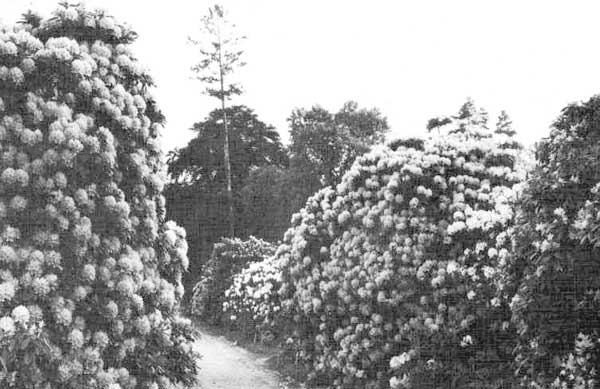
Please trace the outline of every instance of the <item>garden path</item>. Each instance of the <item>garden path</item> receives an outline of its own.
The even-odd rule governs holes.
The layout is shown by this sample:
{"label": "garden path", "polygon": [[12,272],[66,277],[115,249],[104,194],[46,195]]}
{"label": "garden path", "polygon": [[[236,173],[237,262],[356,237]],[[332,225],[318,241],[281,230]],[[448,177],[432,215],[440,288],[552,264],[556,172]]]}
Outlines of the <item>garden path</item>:
{"label": "garden path", "polygon": [[200,330],[200,337],[194,344],[194,348],[204,356],[198,363],[200,370],[198,379],[199,385],[194,389],[277,389],[288,388],[284,382],[277,373],[267,369],[266,364],[267,357],[262,357],[235,345],[222,336],[215,336]]}

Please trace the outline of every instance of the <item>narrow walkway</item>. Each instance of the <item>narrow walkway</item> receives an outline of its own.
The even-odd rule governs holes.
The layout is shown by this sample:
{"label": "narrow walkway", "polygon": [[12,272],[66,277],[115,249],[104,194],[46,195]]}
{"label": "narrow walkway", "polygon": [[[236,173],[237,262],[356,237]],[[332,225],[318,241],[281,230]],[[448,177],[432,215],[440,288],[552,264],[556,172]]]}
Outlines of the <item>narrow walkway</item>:
{"label": "narrow walkway", "polygon": [[200,369],[199,376],[199,385],[194,389],[281,389],[287,387],[279,378],[276,373],[266,369],[265,364],[266,358],[258,356],[242,348],[235,346],[222,336],[214,336],[202,331],[200,339],[195,342],[194,346],[195,350],[201,353],[203,357],[198,363]]}

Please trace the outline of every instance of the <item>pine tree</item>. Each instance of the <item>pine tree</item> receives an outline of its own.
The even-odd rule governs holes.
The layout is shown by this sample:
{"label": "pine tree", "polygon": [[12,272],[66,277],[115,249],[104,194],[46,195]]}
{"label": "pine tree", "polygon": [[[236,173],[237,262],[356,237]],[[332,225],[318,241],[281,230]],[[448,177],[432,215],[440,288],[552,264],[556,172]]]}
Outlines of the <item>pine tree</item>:
{"label": "pine tree", "polygon": [[512,122],[509,116],[506,111],[502,110],[499,116],[496,124],[496,128],[495,133],[500,134],[505,134],[509,136],[509,137],[513,137],[516,133],[512,127]]}
{"label": "pine tree", "polygon": [[477,128],[477,134],[472,134],[478,137],[489,137],[493,134],[488,133],[488,114],[485,109],[477,107],[471,98],[467,98],[466,102],[461,106],[457,114],[451,118],[459,121],[459,126],[456,128],[450,131],[450,133],[465,132],[469,131],[469,128]]}
{"label": "pine tree", "polygon": [[513,139],[516,133],[512,126],[512,122],[508,114],[504,110],[500,112],[494,133],[505,136],[506,139],[501,145],[502,148],[522,149],[523,147],[520,143]]}

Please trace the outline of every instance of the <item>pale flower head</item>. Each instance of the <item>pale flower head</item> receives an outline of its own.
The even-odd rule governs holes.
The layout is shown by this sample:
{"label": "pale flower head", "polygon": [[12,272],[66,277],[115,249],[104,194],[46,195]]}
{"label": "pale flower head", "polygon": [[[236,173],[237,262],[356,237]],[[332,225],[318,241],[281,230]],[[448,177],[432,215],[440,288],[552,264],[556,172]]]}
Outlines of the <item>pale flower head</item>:
{"label": "pale flower head", "polygon": [[69,335],[68,337],[68,341],[74,349],[79,349],[83,346],[84,342],[84,336],[82,332],[81,331],[77,329],[73,329]]}
{"label": "pale flower head", "polygon": [[465,335],[462,339],[460,345],[462,347],[466,347],[473,344],[473,341],[471,336],[469,335]]}
{"label": "pale flower head", "polygon": [[390,361],[390,367],[393,369],[397,369],[399,368],[406,363],[411,359],[410,355],[405,352],[398,356],[394,356]]}
{"label": "pale flower head", "polygon": [[14,321],[11,317],[5,316],[1,318],[0,319],[0,328],[1,336],[6,336],[10,337],[10,336],[14,335],[15,329],[15,325]]}
{"label": "pale flower head", "polygon": [[19,305],[13,309],[11,315],[15,322],[18,323],[27,324],[30,318],[30,314],[29,310],[25,307],[21,305]]}

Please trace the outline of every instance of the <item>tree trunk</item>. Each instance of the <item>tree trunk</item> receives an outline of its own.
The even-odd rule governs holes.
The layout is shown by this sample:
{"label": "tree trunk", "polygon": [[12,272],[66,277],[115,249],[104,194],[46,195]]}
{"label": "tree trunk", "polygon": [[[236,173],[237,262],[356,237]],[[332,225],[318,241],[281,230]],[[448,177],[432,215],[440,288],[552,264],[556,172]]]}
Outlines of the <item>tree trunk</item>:
{"label": "tree trunk", "polygon": [[228,236],[232,238],[234,237],[234,212],[233,197],[232,188],[231,169],[229,149],[229,136],[227,116],[225,109],[224,98],[222,104],[224,127],[224,155],[226,175],[227,190],[228,224]]}
{"label": "tree trunk", "polygon": [[225,74],[223,69],[222,46],[220,29],[219,27],[218,32],[219,49],[218,54],[219,67],[220,95],[223,116],[224,132],[224,159],[226,174],[228,218],[228,236],[232,238],[234,237],[234,211],[232,187],[229,141],[229,136],[227,115],[225,109],[225,90],[224,86],[225,82],[224,78]]}

